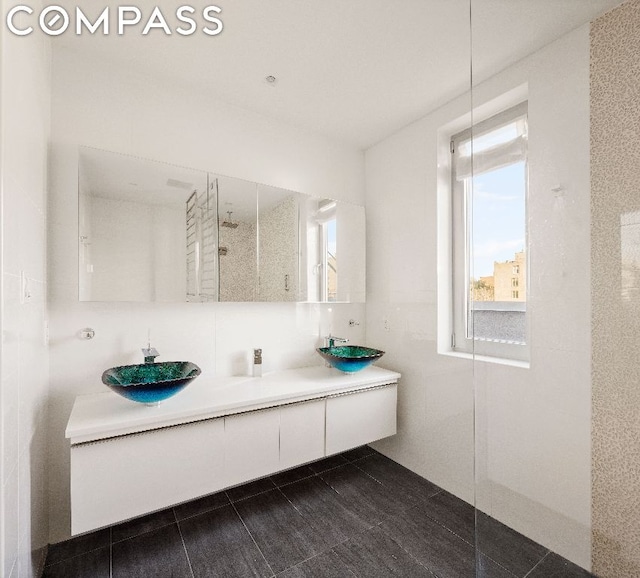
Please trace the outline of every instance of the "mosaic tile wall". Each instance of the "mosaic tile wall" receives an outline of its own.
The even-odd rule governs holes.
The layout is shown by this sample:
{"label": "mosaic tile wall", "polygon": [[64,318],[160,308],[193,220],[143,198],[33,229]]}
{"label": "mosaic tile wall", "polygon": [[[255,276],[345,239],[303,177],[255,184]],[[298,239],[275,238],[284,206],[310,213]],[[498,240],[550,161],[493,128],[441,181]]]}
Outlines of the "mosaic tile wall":
{"label": "mosaic tile wall", "polygon": [[593,571],[602,578],[640,577],[640,0],[631,0],[593,22],[591,30],[591,113],[592,357],[592,497]]}
{"label": "mosaic tile wall", "polygon": [[258,300],[265,301],[285,302],[298,300],[298,206],[296,197],[294,193],[282,202],[270,210],[260,215],[260,229],[259,274],[260,278]]}
{"label": "mosaic tile wall", "polygon": [[257,284],[256,226],[255,222],[238,221],[238,228],[222,227],[224,219],[220,219],[219,228],[219,246],[226,249],[220,256],[219,264],[220,274],[220,284],[219,301],[241,302],[255,301]]}

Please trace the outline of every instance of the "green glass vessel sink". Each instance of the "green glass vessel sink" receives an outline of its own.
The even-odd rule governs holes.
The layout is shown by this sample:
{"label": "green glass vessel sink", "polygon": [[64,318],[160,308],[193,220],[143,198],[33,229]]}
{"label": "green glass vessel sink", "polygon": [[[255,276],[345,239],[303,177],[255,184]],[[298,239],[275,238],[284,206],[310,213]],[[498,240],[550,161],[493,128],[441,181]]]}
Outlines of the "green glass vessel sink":
{"label": "green glass vessel sink", "polygon": [[333,367],[347,373],[352,373],[363,369],[384,355],[384,351],[362,346],[352,345],[343,345],[339,346],[317,348],[316,351]]}
{"label": "green glass vessel sink", "polygon": [[176,394],[182,390],[201,373],[200,367],[191,362],[175,361],[148,363],[114,367],[102,372],[102,382],[119,395],[136,402],[154,405]]}

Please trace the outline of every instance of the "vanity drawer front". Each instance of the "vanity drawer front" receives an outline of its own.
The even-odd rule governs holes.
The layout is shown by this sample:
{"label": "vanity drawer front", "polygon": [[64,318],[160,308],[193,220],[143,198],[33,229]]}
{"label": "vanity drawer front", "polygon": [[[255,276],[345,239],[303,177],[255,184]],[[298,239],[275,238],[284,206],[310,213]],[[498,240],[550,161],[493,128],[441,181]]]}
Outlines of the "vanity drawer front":
{"label": "vanity drawer front", "polygon": [[225,487],[224,464],[224,419],[214,419],[205,421],[72,446],[71,457],[72,531],[74,535],[118,522],[216,491]]}
{"label": "vanity drawer front", "polygon": [[280,408],[256,411],[239,415],[225,417],[225,466],[227,486],[235,485],[276,472],[279,468],[279,442]]}
{"label": "vanity drawer front", "polygon": [[326,455],[330,455],[369,443],[396,434],[396,427],[397,385],[393,384],[360,392],[351,393],[328,398],[326,402]]}
{"label": "vanity drawer front", "polygon": [[316,401],[293,404],[281,407],[280,422],[280,469],[287,469],[325,457],[325,411],[326,399]]}

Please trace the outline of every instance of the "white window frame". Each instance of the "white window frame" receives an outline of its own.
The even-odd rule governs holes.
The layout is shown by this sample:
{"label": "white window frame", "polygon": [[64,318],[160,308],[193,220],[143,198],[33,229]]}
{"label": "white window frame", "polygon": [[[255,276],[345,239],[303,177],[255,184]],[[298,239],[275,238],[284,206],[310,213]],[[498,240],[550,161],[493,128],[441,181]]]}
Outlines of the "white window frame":
{"label": "white window frame", "polygon": [[[525,362],[529,360],[530,347],[528,343],[524,344],[495,340],[467,337],[472,331],[468,331],[470,274],[470,258],[472,250],[472,203],[471,178],[458,182],[455,173],[455,163],[452,158],[451,167],[451,269],[452,277],[451,316],[451,352],[465,354],[473,354],[484,357]],[[452,156],[459,142],[482,135],[527,114],[528,103],[525,101],[500,112],[451,137],[451,152]],[[528,183],[525,182],[525,248],[527,259],[529,258],[529,244],[527,222]],[[530,314],[527,306],[525,321],[527,328],[527,341],[529,341]],[[525,283],[528,302],[529,298],[529,266],[527,265]]]}
{"label": "white window frame", "polygon": [[329,238],[328,229],[329,223],[336,220],[335,201],[328,202],[329,209],[327,209],[322,219],[318,219],[318,236],[319,264],[318,268],[320,273],[319,283],[320,297],[323,302],[337,302],[335,297],[332,301],[329,301],[329,272],[330,266],[328,256]]}
{"label": "white window frame", "polygon": [[320,292],[322,301],[328,302],[328,276],[329,272],[328,255],[328,220],[319,224],[320,250],[321,277],[320,278]]}

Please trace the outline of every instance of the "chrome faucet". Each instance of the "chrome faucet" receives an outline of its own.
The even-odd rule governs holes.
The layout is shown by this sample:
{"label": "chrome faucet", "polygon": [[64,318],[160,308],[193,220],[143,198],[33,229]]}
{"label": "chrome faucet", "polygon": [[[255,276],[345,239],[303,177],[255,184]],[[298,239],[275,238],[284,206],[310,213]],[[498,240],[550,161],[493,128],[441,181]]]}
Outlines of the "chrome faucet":
{"label": "chrome faucet", "polygon": [[329,348],[333,348],[334,347],[336,342],[341,343],[347,343],[350,339],[333,336],[330,334],[324,338],[328,341],[327,342]]}
{"label": "chrome faucet", "polygon": [[141,350],[144,357],[144,363],[155,363],[155,358],[160,355],[157,349],[151,347],[149,342],[147,348],[142,348]]}

